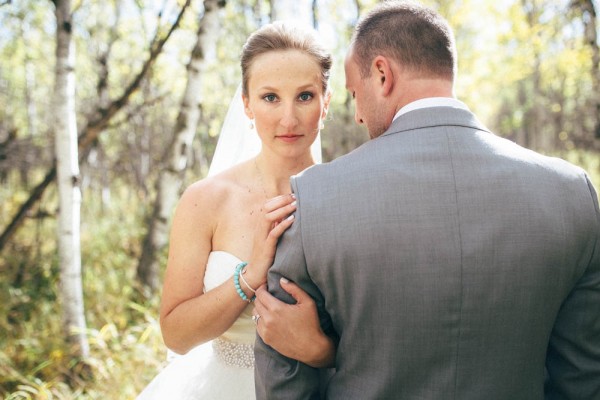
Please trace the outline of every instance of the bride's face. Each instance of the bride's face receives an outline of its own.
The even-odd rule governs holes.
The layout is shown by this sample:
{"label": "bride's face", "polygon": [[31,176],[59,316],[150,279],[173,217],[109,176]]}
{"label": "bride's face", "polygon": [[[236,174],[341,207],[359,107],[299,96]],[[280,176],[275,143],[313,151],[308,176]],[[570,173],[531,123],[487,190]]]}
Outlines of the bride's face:
{"label": "bride's face", "polygon": [[245,111],[249,118],[253,119],[264,148],[266,147],[281,155],[298,157],[310,152],[310,147],[318,133],[321,120],[326,116],[330,96],[323,93],[320,68],[317,62],[306,53],[296,50],[266,52],[256,58],[249,69],[248,97],[244,97]]}

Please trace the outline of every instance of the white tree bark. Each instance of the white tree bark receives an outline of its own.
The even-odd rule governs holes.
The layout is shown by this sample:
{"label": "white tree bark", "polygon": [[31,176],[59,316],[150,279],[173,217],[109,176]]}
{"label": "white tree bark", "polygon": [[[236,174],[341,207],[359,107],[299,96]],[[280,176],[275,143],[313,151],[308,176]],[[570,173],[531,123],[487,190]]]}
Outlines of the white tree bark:
{"label": "white tree bark", "polygon": [[214,52],[219,32],[218,10],[226,4],[221,0],[204,0],[204,12],[200,19],[197,40],[187,67],[187,83],[174,129],[174,135],[170,146],[167,150],[166,168],[162,170],[157,181],[157,195],[152,216],[149,222],[149,229],[145,239],[137,271],[138,278],[145,287],[153,291],[159,288],[159,266],[156,253],[165,247],[168,241],[169,222],[172,212],[179,197],[183,182],[183,175],[187,166],[192,144],[200,118],[200,106],[203,97],[202,88],[202,81],[206,65],[205,55]]}
{"label": "white tree bark", "polygon": [[579,6],[584,17],[585,40],[590,47],[592,54],[592,67],[591,69],[592,83],[595,95],[592,99],[592,112],[596,117],[594,135],[595,139],[600,139],[600,39],[599,41],[600,34],[597,28],[597,24],[598,16],[597,7],[600,7],[600,2],[596,7],[593,0],[579,0]]}
{"label": "white tree bark", "polygon": [[55,86],[53,104],[53,129],[55,136],[55,151],[57,162],[57,177],[59,200],[58,239],[60,270],[60,288],[59,295],[62,305],[63,325],[68,342],[72,345],[74,354],[86,358],[89,354],[89,345],[85,334],[86,324],[84,312],[81,267],[80,234],[80,217],[81,195],[79,184],[78,146],[75,107],[75,76],[74,71],[75,49],[72,41],[71,0],[55,0],[57,27]]}

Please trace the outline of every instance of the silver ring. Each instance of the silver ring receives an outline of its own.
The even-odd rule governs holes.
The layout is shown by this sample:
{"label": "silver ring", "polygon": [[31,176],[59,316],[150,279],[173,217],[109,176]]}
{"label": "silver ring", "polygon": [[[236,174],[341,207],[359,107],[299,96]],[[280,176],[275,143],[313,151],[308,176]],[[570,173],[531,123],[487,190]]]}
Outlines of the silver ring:
{"label": "silver ring", "polygon": [[258,320],[262,317],[258,314],[255,315],[254,316],[253,314],[252,319],[256,325],[258,324]]}

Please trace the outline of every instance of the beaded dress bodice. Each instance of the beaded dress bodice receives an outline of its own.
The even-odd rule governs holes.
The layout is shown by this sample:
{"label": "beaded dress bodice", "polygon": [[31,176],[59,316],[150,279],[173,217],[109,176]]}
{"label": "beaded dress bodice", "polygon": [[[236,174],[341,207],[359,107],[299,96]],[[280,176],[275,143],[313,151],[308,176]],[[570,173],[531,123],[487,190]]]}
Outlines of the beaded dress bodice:
{"label": "beaded dress bodice", "polygon": [[[222,359],[228,365],[252,368],[254,363],[253,351],[253,347],[256,335],[256,331],[254,323],[251,318],[253,306],[249,304],[230,328],[219,337],[213,341],[213,348],[218,358]],[[205,292],[221,284],[227,280],[233,275],[236,265],[242,262],[236,256],[224,251],[214,251],[209,254],[206,268],[204,282],[204,290]]]}

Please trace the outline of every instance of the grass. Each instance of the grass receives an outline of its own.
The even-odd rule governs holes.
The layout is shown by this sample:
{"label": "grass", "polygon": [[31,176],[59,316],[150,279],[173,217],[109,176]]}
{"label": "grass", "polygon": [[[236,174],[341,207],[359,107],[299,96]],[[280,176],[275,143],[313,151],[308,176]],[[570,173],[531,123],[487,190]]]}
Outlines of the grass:
{"label": "grass", "polygon": [[[160,334],[158,315],[159,292],[149,299],[143,297],[135,280],[135,270],[140,240],[143,234],[143,217],[139,201],[132,202],[128,194],[110,207],[91,203],[82,209],[82,253],[83,279],[87,326],[86,334],[90,347],[90,357],[83,362],[72,357],[63,339],[60,308],[58,301],[59,280],[54,229],[55,218],[34,219],[27,221],[3,253],[0,263],[0,333],[0,357],[0,399],[133,399],[164,364],[166,353]],[[52,209],[52,200],[41,206]]]}
{"label": "grass", "polygon": [[[135,280],[135,269],[144,231],[143,220],[143,204],[149,204],[149,199],[139,198],[124,189],[113,194],[113,204],[108,205],[86,200],[91,194],[86,195],[82,212],[82,258],[87,328],[86,334],[90,345],[90,357],[84,363],[72,357],[64,342],[57,295],[59,285],[54,226],[52,193],[40,206],[36,214],[52,216],[44,218],[30,219],[4,251],[0,260],[0,399],[10,400],[33,399],[133,399],[165,363],[165,350],[160,334],[158,316],[159,293],[148,299],[142,296]],[[586,169],[596,187],[600,188],[600,158],[595,153],[584,151],[571,151],[560,156]],[[3,221],[7,221],[25,194],[9,189],[10,185],[0,185],[0,200],[6,205],[0,212]]]}

